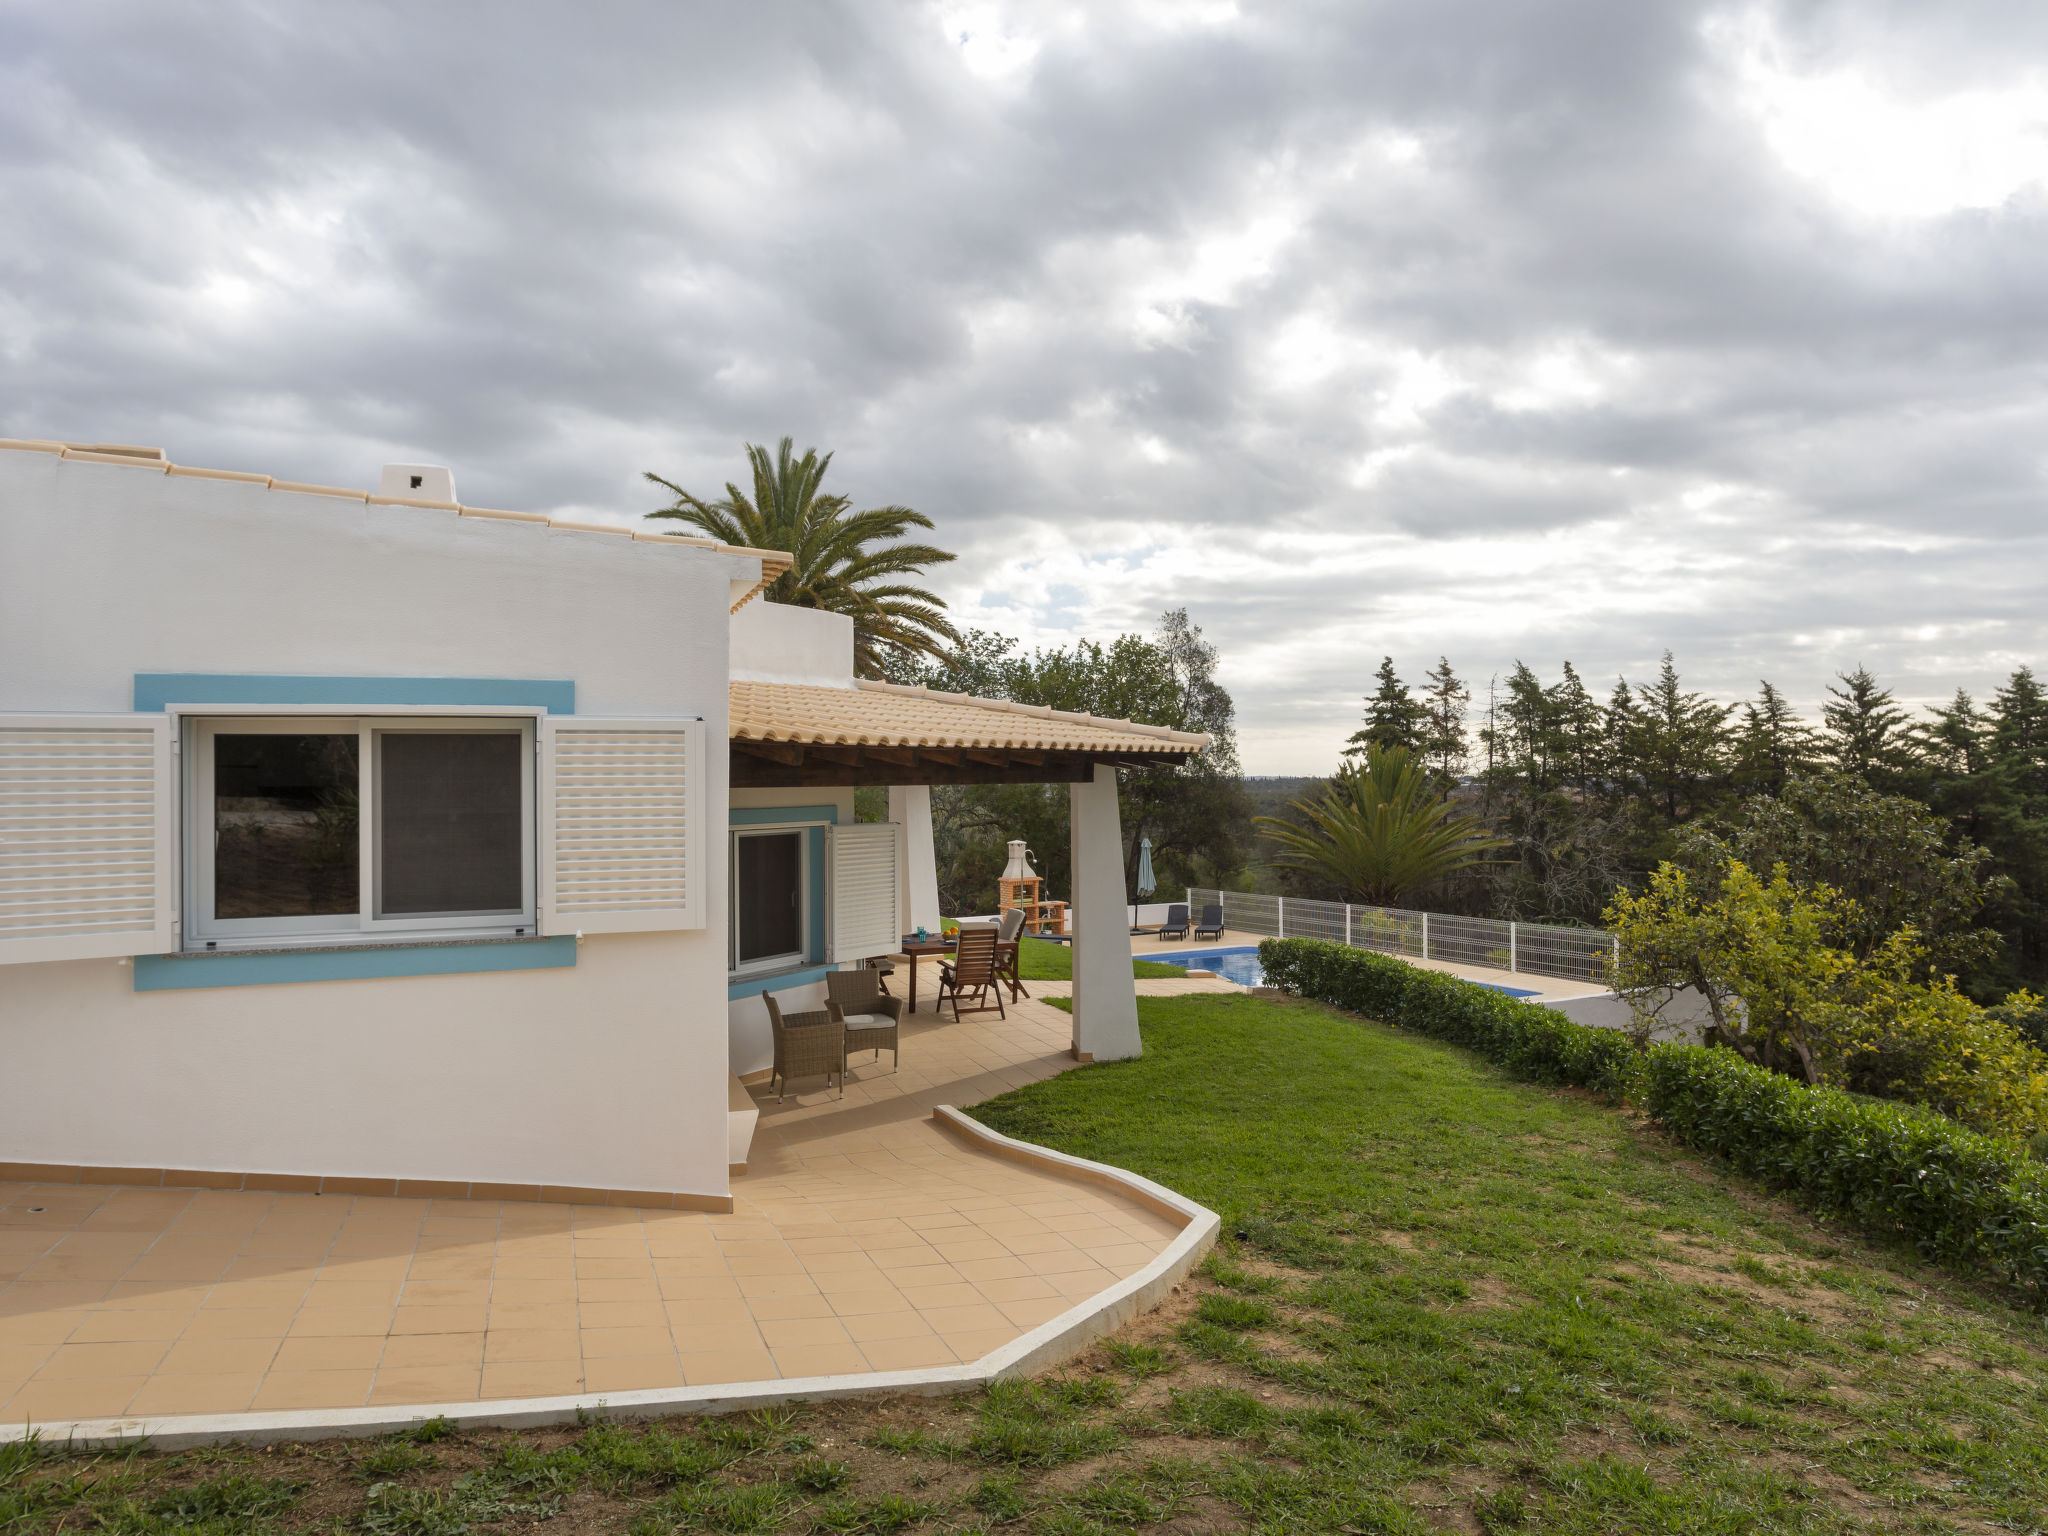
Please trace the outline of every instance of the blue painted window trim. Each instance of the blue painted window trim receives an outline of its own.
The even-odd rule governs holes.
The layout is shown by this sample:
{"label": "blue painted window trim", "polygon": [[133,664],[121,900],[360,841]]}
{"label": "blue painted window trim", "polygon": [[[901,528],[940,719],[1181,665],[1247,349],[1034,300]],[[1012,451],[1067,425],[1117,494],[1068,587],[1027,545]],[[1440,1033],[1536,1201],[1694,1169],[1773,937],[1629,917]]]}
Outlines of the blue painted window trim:
{"label": "blue painted window trim", "polygon": [[[573,935],[542,939],[349,946],[337,948],[196,952],[134,958],[133,990],[148,991],[575,967],[576,947]],[[274,705],[284,710],[314,706],[382,707],[421,706],[539,708],[556,715],[575,714],[575,681],[546,679],[253,674],[145,673],[134,675],[134,710],[159,713],[172,704]]]}
{"label": "blue painted window trim", "polygon": [[139,712],[160,712],[171,704],[217,704],[297,706],[451,706],[544,708],[549,714],[574,715],[576,686],[573,680],[441,677],[398,677],[183,673],[134,675],[134,709]]}
{"label": "blue painted window trim", "polygon": [[796,970],[752,977],[746,980],[729,984],[728,991],[729,1001],[745,999],[769,992],[779,993],[785,990],[822,982],[826,975],[837,967],[829,966],[811,966]]}
{"label": "blue painted window trim", "polygon": [[136,992],[565,968],[577,965],[577,943],[571,935],[547,938],[338,947],[327,949],[265,950],[137,956],[133,963],[133,988]]}
{"label": "blue painted window trim", "polygon": [[[823,826],[805,827],[811,891],[808,954],[821,957],[825,951],[825,835]],[[837,805],[729,808],[729,827],[771,826],[789,823],[822,822],[835,825],[840,821]],[[833,966],[814,964],[795,970],[728,981],[728,999],[734,1000],[819,982]]]}

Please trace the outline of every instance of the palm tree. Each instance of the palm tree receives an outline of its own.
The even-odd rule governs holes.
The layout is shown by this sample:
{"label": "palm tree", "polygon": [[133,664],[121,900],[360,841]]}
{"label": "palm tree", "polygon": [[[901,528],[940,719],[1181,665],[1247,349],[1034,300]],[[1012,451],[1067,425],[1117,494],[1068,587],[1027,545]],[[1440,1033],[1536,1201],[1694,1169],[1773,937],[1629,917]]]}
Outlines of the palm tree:
{"label": "palm tree", "polygon": [[651,471],[644,477],[674,494],[674,503],[647,516],[680,521],[723,543],[789,552],[794,564],[764,590],[767,600],[846,614],[855,621],[855,669],[864,676],[880,677],[888,653],[919,653],[937,658],[960,639],[939,596],[901,579],[957,557],[931,545],[899,542],[910,528],[932,529],[929,517],[900,504],[853,512],[848,497],[819,490],[832,456],[811,448],[797,458],[791,437],[783,437],[772,460],[765,447],[745,444],[753,475],[752,498],[728,481],[723,498],[707,502]]}
{"label": "palm tree", "polygon": [[1363,763],[1344,764],[1315,798],[1291,802],[1302,822],[1270,817],[1256,818],[1266,838],[1282,847],[1274,862],[1323,874],[1363,903],[1391,907],[1407,892],[1485,860],[1484,855],[1508,843],[1487,833],[1475,819],[1452,812],[1432,773],[1404,747],[1385,748],[1369,746]]}

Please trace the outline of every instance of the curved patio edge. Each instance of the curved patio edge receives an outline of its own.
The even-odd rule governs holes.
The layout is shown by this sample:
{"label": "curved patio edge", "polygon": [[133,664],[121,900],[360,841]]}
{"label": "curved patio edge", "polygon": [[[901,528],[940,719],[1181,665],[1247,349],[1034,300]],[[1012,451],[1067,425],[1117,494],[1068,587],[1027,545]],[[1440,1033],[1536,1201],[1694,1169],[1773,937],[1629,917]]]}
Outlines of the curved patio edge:
{"label": "curved patio edge", "polygon": [[138,1445],[171,1451],[200,1445],[370,1437],[407,1428],[429,1418],[444,1418],[460,1428],[526,1428],[572,1422],[585,1413],[635,1419],[728,1413],[769,1406],[886,1394],[953,1395],[1058,1364],[1157,1305],[1207,1255],[1221,1228],[1218,1214],[1140,1175],[1005,1136],[949,1105],[940,1105],[931,1117],[943,1129],[988,1154],[1033,1166],[1049,1173],[1107,1187],[1184,1226],[1165,1249],[1135,1273],[971,1363],[948,1367],[592,1394],[262,1413],[121,1418],[0,1425],[0,1444],[24,1439],[33,1431],[45,1441],[87,1448]]}

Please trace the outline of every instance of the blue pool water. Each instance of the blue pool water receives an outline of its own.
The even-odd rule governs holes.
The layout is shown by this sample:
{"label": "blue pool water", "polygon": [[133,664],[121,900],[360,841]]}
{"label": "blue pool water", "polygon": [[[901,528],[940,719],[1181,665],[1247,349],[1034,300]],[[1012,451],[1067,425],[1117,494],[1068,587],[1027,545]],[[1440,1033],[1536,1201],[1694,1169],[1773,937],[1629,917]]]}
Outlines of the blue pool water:
{"label": "blue pool water", "polygon": [[[1164,952],[1158,955],[1134,946],[1134,954],[1139,958],[1155,960],[1191,969],[1209,970],[1224,978],[1245,986],[1263,985],[1263,975],[1256,946],[1228,948]],[[1539,991],[1492,983],[1476,983],[1512,997],[1525,998],[1540,996]]]}
{"label": "blue pool water", "polygon": [[1232,948],[1183,951],[1154,954],[1134,947],[1134,957],[1159,961],[1189,969],[1205,969],[1234,982],[1247,986],[1259,986],[1264,981],[1256,947],[1250,946]]}

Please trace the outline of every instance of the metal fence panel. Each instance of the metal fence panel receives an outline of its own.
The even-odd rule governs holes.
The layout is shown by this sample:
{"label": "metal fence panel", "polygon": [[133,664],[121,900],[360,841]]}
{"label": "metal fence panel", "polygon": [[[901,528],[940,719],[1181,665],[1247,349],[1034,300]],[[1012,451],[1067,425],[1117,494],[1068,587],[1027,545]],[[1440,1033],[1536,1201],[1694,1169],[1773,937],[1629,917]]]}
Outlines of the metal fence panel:
{"label": "metal fence panel", "polygon": [[1196,917],[1204,905],[1221,905],[1226,929],[1240,934],[1321,939],[1390,954],[1577,981],[1605,983],[1616,940],[1610,934],[1596,930],[1310,900],[1195,888],[1188,893]]}

